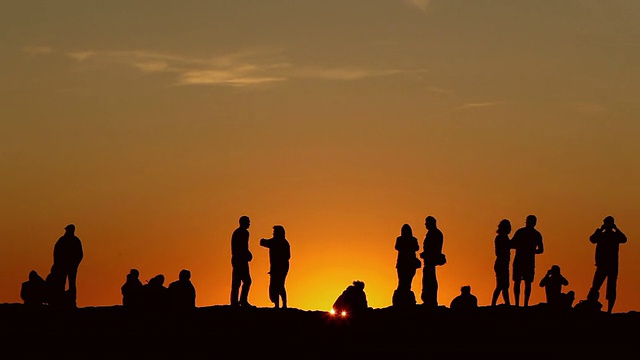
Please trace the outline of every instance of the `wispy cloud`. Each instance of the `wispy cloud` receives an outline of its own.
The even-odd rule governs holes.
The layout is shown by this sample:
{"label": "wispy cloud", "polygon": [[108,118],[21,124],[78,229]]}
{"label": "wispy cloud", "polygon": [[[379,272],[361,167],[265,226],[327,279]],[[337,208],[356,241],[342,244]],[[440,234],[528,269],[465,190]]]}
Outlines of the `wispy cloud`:
{"label": "wispy cloud", "polygon": [[297,71],[296,76],[307,78],[313,78],[327,80],[350,81],[374,77],[389,76],[403,73],[404,71],[396,69],[379,70],[351,67],[342,67],[322,68],[308,67]]}
{"label": "wispy cloud", "polygon": [[376,77],[397,75],[410,72],[405,70],[395,69],[370,69],[362,67],[319,67],[297,66],[282,60],[280,56],[270,51],[254,50],[228,54],[209,58],[203,58],[144,51],[81,51],[71,52],[66,55],[80,63],[116,64],[133,68],[148,74],[166,73],[173,74],[177,85],[216,85],[240,87],[257,85],[288,81],[299,78],[339,81],[353,81]]}
{"label": "wispy cloud", "polygon": [[222,55],[217,57],[205,58],[191,57],[145,51],[78,51],[67,54],[71,58],[81,62],[92,62],[108,64],[118,64],[134,68],[148,74],[161,73],[171,73],[175,74],[177,85],[218,85],[241,86],[254,85],[287,80],[284,76],[277,73],[288,64],[272,61],[259,52],[246,52]]}
{"label": "wispy cloud", "polygon": [[453,94],[453,90],[445,89],[444,88],[429,86],[431,87],[426,87],[425,89],[427,92],[441,94]]}
{"label": "wispy cloud", "polygon": [[46,55],[51,53],[52,52],[52,48],[48,46],[30,46],[20,49],[24,52],[30,55]]}
{"label": "wispy cloud", "polygon": [[587,114],[601,114],[607,112],[607,107],[605,104],[598,102],[574,102],[567,104],[569,108],[576,112]]}
{"label": "wispy cloud", "polygon": [[493,101],[495,102],[491,102],[471,103],[466,103],[460,106],[460,109],[466,109],[481,108],[497,106],[504,105],[508,103],[504,101]]}
{"label": "wispy cloud", "polygon": [[431,0],[403,0],[403,2],[412,7],[414,7],[422,11],[427,11],[428,8],[431,2]]}

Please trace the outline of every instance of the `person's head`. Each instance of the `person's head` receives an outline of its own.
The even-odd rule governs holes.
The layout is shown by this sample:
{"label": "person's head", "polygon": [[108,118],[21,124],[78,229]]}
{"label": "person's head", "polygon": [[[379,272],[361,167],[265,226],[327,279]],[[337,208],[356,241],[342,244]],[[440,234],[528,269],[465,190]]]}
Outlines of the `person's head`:
{"label": "person's head", "polygon": [[499,234],[509,234],[511,231],[512,230],[510,221],[507,219],[503,219],[499,222],[498,227],[496,233]]}
{"label": "person's head", "polygon": [[466,295],[471,294],[471,289],[470,285],[466,285],[461,287],[461,294],[465,294]]}
{"label": "person's head", "polygon": [[537,217],[534,215],[528,215],[526,218],[526,223],[525,221],[526,227],[532,228],[536,226],[537,222]]}
{"label": "person's head", "polygon": [[614,227],[615,225],[615,221],[613,216],[606,216],[603,221],[603,225],[606,229],[610,229]]}
{"label": "person's head", "polygon": [[413,235],[411,226],[408,224],[404,224],[401,228],[401,236],[406,237],[412,237]]}
{"label": "person's head", "polygon": [[558,265],[552,265],[550,269],[550,273],[554,275],[559,275],[561,271],[560,266]]}
{"label": "person's head", "polygon": [[435,217],[431,216],[427,216],[425,220],[425,225],[426,229],[430,230],[436,228],[436,221]]}
{"label": "person's head", "polygon": [[35,281],[40,277],[36,270],[31,270],[29,274],[29,280],[31,281]]}
{"label": "person's head", "polygon": [[273,225],[273,237],[276,238],[285,238],[285,230],[283,226],[279,225],[275,225],[274,227]]}
{"label": "person's head", "polygon": [[248,229],[250,226],[250,219],[248,216],[244,215],[239,218],[239,223],[240,227],[244,229]]}
{"label": "person's head", "polygon": [[364,282],[358,280],[354,280],[356,281],[353,281],[353,286],[357,289],[363,291],[365,286]]}
{"label": "person's head", "polygon": [[190,280],[191,274],[189,270],[185,269],[184,269],[180,271],[179,276],[179,280],[183,281],[187,281]]}
{"label": "person's head", "polygon": [[138,279],[140,274],[138,269],[134,268],[132,268],[131,270],[130,268],[129,276],[133,279]]}
{"label": "person's head", "polygon": [[68,224],[64,229],[67,234],[74,234],[75,232],[75,225],[73,224]]}
{"label": "person's head", "polygon": [[150,280],[150,283],[153,283],[154,285],[161,286],[164,284],[165,278],[163,274],[158,274]]}

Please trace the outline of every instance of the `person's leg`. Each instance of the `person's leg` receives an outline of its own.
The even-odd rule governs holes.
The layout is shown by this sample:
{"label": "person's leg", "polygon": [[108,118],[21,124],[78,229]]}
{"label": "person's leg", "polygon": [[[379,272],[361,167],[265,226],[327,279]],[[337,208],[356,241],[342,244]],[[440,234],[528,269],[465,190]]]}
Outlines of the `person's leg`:
{"label": "person's leg", "polygon": [[531,292],[531,281],[526,280],[524,286],[524,306],[527,307],[529,306],[529,300]]}
{"label": "person's leg", "polygon": [[503,300],[505,305],[510,306],[509,290],[508,287],[506,289],[505,287],[502,291]]}
{"label": "person's leg", "polygon": [[249,266],[248,263],[242,267],[242,284],[240,296],[240,305],[245,306],[252,306],[248,301],[248,296],[250,289],[252,281],[249,270]]}
{"label": "person's leg", "polygon": [[497,300],[499,296],[502,291],[499,287],[496,287],[494,290],[492,295],[491,306],[496,306],[497,302]]}
{"label": "person's leg", "polygon": [[591,299],[598,300],[598,298],[595,294],[599,292],[600,289],[606,278],[606,274],[604,270],[600,267],[597,267],[592,281],[592,285],[589,291],[587,298]]}
{"label": "person's leg", "polygon": [[513,286],[515,305],[517,307],[519,307],[520,293],[521,280],[520,279],[516,279],[515,281],[514,279],[514,288]]}
{"label": "person's leg", "polygon": [[438,284],[437,282],[435,266],[425,266],[423,269],[423,287],[421,297],[423,304],[430,306],[437,307],[437,294]]}
{"label": "person's leg", "polygon": [[70,304],[68,304],[74,307],[78,305],[76,305],[77,295],[77,289],[76,285],[77,275],[77,268],[70,268],[68,274],[69,288],[70,300],[69,298]]}
{"label": "person's leg", "polygon": [[273,303],[275,308],[279,308],[279,293],[278,282],[277,277],[272,274],[271,273],[270,280],[268,290],[269,294],[269,298],[272,303]]}
{"label": "person's leg", "polygon": [[607,313],[611,314],[616,300],[617,294],[617,274],[618,276],[617,270],[610,272],[607,277],[606,297],[608,304]]}
{"label": "person's leg", "polygon": [[235,306],[239,305],[239,293],[241,284],[241,280],[238,273],[237,269],[234,267],[232,271],[231,291],[230,300],[230,305]]}

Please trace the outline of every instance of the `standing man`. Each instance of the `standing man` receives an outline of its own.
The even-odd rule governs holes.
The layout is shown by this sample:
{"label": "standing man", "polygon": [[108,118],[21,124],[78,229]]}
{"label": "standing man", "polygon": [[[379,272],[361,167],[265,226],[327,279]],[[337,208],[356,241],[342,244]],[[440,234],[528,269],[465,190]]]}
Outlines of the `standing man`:
{"label": "standing man", "polygon": [[78,268],[83,258],[83,250],[81,240],[75,234],[75,224],[70,224],[65,227],[65,233],[55,243],[53,255],[53,267],[60,277],[61,291],[68,289],[69,299],[69,306],[76,307],[77,290],[76,285],[77,274]]}
{"label": "standing man", "polygon": [[588,298],[598,299],[599,291],[605,280],[607,281],[606,290],[606,298],[608,302],[608,306],[607,313],[611,313],[616,300],[616,292],[619,262],[619,245],[627,242],[627,236],[618,229],[612,216],[606,216],[603,221],[603,225],[595,230],[595,231],[590,237],[590,242],[596,244],[595,259],[595,263],[596,269]]}
{"label": "standing man", "polygon": [[444,265],[445,261],[442,251],[443,245],[443,234],[438,228],[436,224],[436,219],[432,216],[427,216],[425,220],[425,227],[427,231],[423,244],[423,252],[419,255],[424,261],[421,299],[424,305],[436,308],[438,305],[437,297],[438,285],[436,274],[436,266]]}
{"label": "standing man", "polygon": [[543,242],[541,233],[535,227],[537,223],[537,217],[534,215],[528,215],[526,219],[525,226],[517,230],[512,239],[512,246],[515,250],[513,265],[513,275],[514,287],[515,307],[519,306],[521,282],[525,282],[524,306],[528,307],[531,292],[531,288],[535,273],[535,256],[544,252]]}
{"label": "standing man", "polygon": [[[231,296],[231,306],[255,307],[248,302],[248,296],[252,280],[250,274],[249,263],[252,259],[252,254],[249,249],[249,235],[250,220],[248,216],[241,216],[239,219],[239,227],[233,232],[231,240],[231,253],[232,273]],[[240,297],[238,297],[240,291]]]}
{"label": "standing man", "polygon": [[273,228],[273,237],[269,239],[264,238],[260,240],[260,246],[270,249],[269,250],[270,270],[269,297],[275,308],[280,308],[280,298],[282,301],[282,308],[287,308],[287,295],[285,285],[286,278],[289,270],[291,254],[289,241],[285,238],[285,230],[283,226],[276,224]]}

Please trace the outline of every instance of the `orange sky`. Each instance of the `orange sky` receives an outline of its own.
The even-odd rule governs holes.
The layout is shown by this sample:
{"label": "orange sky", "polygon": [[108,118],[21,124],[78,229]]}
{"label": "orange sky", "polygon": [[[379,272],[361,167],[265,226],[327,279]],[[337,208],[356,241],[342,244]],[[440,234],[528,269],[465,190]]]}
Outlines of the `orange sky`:
{"label": "orange sky", "polygon": [[[559,264],[578,300],[585,298],[594,270],[594,247],[587,238],[611,214],[630,241],[621,246],[617,312],[640,309],[639,229],[640,203],[639,115],[640,61],[640,3],[633,1],[535,1],[371,0],[298,2],[242,1],[122,2],[117,1],[13,2],[0,15],[0,95],[0,302],[20,302],[19,288],[32,268],[45,277],[51,265],[53,245],[68,223],[75,223],[86,253],[78,277],[78,306],[120,305],[120,288],[130,268],[138,268],[144,281],[161,272],[170,283],[184,267],[192,272],[199,307],[228,303],[230,286],[230,237],[241,214],[250,216],[253,284],[249,300],[257,306],[268,306],[268,251],[258,246],[259,238],[271,236],[273,224],[284,225],[293,251],[287,286],[290,307],[327,310],[343,289],[356,279],[363,280],[371,307],[389,307],[396,283],[394,243],[403,223],[409,223],[422,246],[425,216],[435,216],[443,233],[448,264],[438,269],[440,304],[448,305],[462,285],[470,284],[481,305],[489,305],[494,286],[493,241],[498,221],[508,217],[515,231],[530,213],[537,215],[546,251],[538,257],[531,303],[544,302],[544,291],[537,284],[551,264]],[[421,274],[414,279],[413,289],[419,296]]]}

